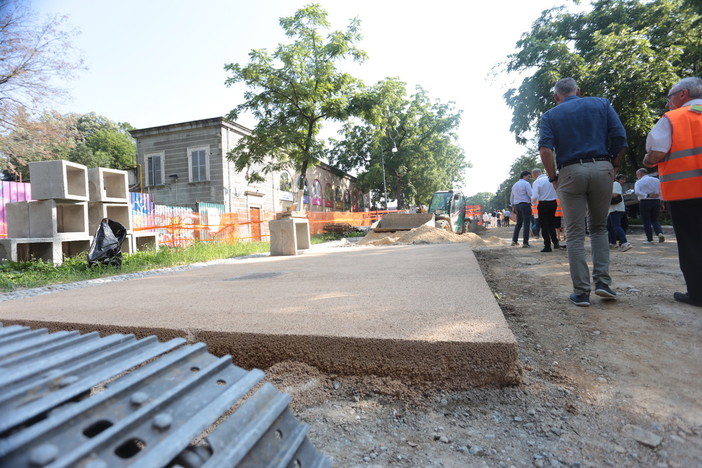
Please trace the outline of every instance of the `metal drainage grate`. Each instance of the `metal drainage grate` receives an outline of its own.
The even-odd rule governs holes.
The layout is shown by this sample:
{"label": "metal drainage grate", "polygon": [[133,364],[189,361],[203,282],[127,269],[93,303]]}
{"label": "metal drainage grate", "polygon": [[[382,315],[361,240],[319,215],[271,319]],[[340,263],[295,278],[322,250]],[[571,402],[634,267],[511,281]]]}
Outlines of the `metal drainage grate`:
{"label": "metal drainage grate", "polygon": [[[265,376],[261,370],[246,371],[232,364],[229,356],[219,358],[207,352],[205,343],[187,344],[180,338],[161,343],[153,336],[138,340],[132,335],[115,334],[102,337],[96,332],[81,335],[76,331],[65,331],[49,334],[47,329],[0,325],[0,468],[73,467],[98,468],[133,466],[148,467],[328,467],[331,461],[315,449],[307,437],[308,425],[298,423],[288,408],[290,398],[267,383],[249,395],[249,391]],[[202,435],[222,417],[227,417],[207,435]]]}

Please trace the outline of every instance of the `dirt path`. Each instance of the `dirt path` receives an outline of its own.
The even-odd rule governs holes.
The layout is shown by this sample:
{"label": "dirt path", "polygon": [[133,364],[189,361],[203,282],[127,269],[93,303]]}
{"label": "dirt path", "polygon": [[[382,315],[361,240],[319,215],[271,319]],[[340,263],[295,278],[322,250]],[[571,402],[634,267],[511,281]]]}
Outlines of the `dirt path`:
{"label": "dirt path", "polygon": [[[413,388],[384,378],[326,376],[301,363],[282,363],[268,370],[268,379],[293,396],[298,417],[311,425],[311,439],[318,448],[333,457],[335,466],[442,466],[535,467],[550,466],[701,467],[702,459],[702,309],[672,302],[672,292],[682,289],[683,280],[678,267],[677,249],[672,235],[667,243],[644,245],[642,235],[631,234],[635,248],[626,253],[612,252],[611,269],[615,290],[623,296],[616,302],[602,302],[594,296],[591,308],[576,308],[566,300],[571,291],[566,252],[541,253],[538,240],[531,249],[493,245],[474,248],[481,267],[520,345],[520,359],[523,369],[523,384],[517,387],[450,392],[429,388]],[[510,228],[496,228],[481,236],[509,239]]]}

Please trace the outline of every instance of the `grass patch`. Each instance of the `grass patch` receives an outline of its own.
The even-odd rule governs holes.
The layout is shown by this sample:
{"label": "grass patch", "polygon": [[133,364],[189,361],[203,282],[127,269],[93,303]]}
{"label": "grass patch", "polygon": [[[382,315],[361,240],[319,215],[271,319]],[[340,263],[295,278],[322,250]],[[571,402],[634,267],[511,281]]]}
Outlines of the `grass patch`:
{"label": "grass patch", "polygon": [[72,282],[188,264],[213,260],[243,256],[258,253],[269,252],[270,242],[239,242],[234,244],[198,242],[188,247],[180,248],[162,247],[158,250],[151,250],[125,255],[122,266],[117,268],[109,266],[96,265],[92,267],[87,266],[87,253],[67,259],[59,267],[41,260],[26,262],[14,262],[8,261],[0,264],[0,291],[5,292],[20,289]]}

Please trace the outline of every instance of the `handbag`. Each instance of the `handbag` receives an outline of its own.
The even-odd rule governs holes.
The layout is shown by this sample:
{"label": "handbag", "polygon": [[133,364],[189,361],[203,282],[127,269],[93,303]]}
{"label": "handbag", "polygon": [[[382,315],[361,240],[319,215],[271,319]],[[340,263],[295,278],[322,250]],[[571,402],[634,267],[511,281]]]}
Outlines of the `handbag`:
{"label": "handbag", "polygon": [[612,198],[610,204],[613,205],[619,204],[619,203],[623,201],[623,199],[621,195],[619,194]]}

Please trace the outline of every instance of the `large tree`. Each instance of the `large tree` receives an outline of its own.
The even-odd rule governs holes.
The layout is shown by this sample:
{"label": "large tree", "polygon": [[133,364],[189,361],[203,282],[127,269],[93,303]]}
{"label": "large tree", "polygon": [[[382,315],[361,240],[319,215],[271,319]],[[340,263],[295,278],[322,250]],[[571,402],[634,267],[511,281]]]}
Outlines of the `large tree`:
{"label": "large tree", "polygon": [[331,154],[331,163],[345,171],[358,171],[358,184],[361,189],[372,193],[374,203],[385,198],[385,190],[389,191],[388,198],[397,200],[399,209],[409,204],[428,203],[433,192],[451,188],[463,179],[463,171],[470,165],[465,160],[464,152],[458,145],[455,131],[460,122],[460,111],[455,110],[452,103],[446,104],[430,100],[425,90],[418,86],[415,94],[408,98],[405,84],[395,78],[388,78],[361,92],[353,100],[349,109],[361,119],[347,122],[342,131],[343,139],[335,142]]}
{"label": "large tree", "polygon": [[512,186],[519,180],[521,172],[526,171],[531,171],[537,167],[543,169],[539,156],[534,144],[529,148],[525,154],[516,159],[510,167],[509,176],[500,185],[495,195],[490,204],[492,208],[504,209],[510,206],[510,198]]}
{"label": "large tree", "polygon": [[508,90],[504,96],[507,103],[513,110],[511,130],[519,142],[526,143],[528,135],[538,130],[539,116],[554,105],[551,89],[559,78],[571,76],[577,80],[583,95],[594,95],[609,98],[627,130],[629,146],[626,165],[629,173],[638,165],[643,154],[646,134],[665,110],[665,95],[671,85],[681,77],[698,75],[702,68],[702,36],[699,32],[700,19],[699,2],[695,0],[659,0],[653,1],[631,0],[600,0],[593,2],[591,10],[579,13],[570,13],[563,7],[546,10],[534,23],[531,30],[517,42],[517,51],[509,57],[503,68],[508,72],[528,73],[517,87]]}
{"label": "large tree", "polygon": [[230,63],[224,68],[232,74],[226,81],[227,86],[242,82],[249,88],[245,95],[245,101],[229,113],[228,117],[235,120],[242,112],[250,112],[258,120],[250,136],[243,136],[228,155],[239,171],[247,170],[249,181],[262,181],[264,174],[289,168],[303,175],[298,188],[297,200],[299,208],[304,176],[308,168],[318,164],[324,155],[324,144],[318,135],[325,121],[340,121],[346,118],[348,103],[359,81],[338,69],[338,65],[349,58],[359,62],[365,60],[365,53],[355,46],[361,39],[358,19],[351,20],[345,31],[332,31],[323,37],[322,32],[330,29],[326,11],[315,3],[297,11],[293,16],[280,19],[280,25],[292,42],[279,45],[272,54],[263,48],[249,52],[250,62],[245,66]]}
{"label": "large tree", "polygon": [[66,17],[56,16],[41,21],[29,7],[29,2],[22,0],[0,0],[0,132],[6,132],[11,129],[18,112],[30,113],[40,113],[45,102],[63,97],[65,90],[58,84],[74,77],[76,71],[82,68],[82,61],[75,55],[72,40],[75,32],[67,28]]}
{"label": "large tree", "polygon": [[91,167],[102,167],[124,169],[135,164],[136,145],[128,130],[132,128],[128,123],[117,123],[95,113],[62,115],[57,112],[45,112],[36,118],[29,115],[21,107],[11,121],[13,130],[6,134],[0,134],[0,151],[4,156],[0,163],[0,167],[13,179],[25,179],[28,175],[28,163],[34,161],[64,159]]}

